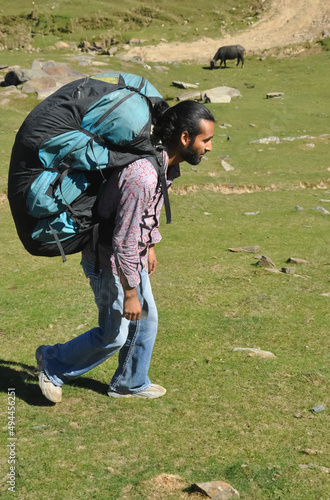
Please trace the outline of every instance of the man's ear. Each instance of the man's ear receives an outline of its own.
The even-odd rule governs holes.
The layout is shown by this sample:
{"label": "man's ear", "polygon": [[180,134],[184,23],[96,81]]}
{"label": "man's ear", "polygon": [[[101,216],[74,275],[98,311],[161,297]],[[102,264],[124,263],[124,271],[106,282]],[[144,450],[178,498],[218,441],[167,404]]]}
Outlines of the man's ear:
{"label": "man's ear", "polygon": [[181,142],[184,147],[188,146],[190,142],[190,137],[188,131],[184,131],[183,133],[182,131],[181,138]]}

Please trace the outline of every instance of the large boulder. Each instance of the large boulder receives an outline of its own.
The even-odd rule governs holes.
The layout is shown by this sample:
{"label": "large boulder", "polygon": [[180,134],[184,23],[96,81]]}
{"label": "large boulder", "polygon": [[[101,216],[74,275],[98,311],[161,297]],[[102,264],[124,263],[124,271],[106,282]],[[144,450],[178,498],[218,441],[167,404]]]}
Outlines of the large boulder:
{"label": "large boulder", "polygon": [[5,76],[4,82],[4,86],[16,85],[14,86],[22,85],[22,91],[29,93],[36,92],[38,97],[42,99],[49,95],[62,86],[73,81],[88,76],[84,73],[70,68],[67,64],[50,61],[35,60],[32,64],[31,69],[25,69],[18,67],[12,67]]}

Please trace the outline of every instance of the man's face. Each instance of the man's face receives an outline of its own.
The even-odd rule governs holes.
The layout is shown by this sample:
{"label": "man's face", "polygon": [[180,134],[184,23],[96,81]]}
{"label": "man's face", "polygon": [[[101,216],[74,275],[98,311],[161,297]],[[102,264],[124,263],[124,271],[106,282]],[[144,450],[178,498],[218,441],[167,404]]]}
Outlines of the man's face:
{"label": "man's face", "polygon": [[192,165],[198,165],[203,157],[207,152],[212,150],[212,146],[211,141],[213,137],[214,133],[214,122],[207,120],[201,120],[200,125],[200,132],[195,138],[193,142],[189,141],[186,146],[185,145],[181,152],[182,159]]}

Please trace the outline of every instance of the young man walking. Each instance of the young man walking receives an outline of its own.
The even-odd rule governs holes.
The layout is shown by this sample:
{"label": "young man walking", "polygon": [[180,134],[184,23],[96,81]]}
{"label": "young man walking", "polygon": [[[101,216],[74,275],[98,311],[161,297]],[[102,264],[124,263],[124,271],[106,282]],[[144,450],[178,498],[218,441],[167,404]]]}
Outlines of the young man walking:
{"label": "young man walking", "polygon": [[[40,346],[36,352],[39,374],[39,385],[46,398],[55,403],[62,400],[62,385],[92,369],[119,351],[118,366],[110,382],[108,396],[116,397],[158,398],[166,393],[166,389],[149,381],[148,372],[158,325],[157,311],[148,276],[155,272],[157,265],[154,245],[162,239],[158,227],[163,198],[155,169],[147,158],[142,158],[123,168],[114,170],[103,191],[98,207],[98,214],[102,222],[102,233],[97,257],[92,245],[87,245],[82,254],[82,266],[92,288],[99,313],[99,325],[64,344]],[[179,164],[184,161],[196,166],[206,153],[212,150],[211,140],[214,133],[214,118],[211,112],[203,105],[194,101],[183,101],[164,112],[157,120],[153,134],[162,141],[163,148],[162,152],[168,187],[180,175]],[[99,259],[99,269],[96,273],[95,258]]]}

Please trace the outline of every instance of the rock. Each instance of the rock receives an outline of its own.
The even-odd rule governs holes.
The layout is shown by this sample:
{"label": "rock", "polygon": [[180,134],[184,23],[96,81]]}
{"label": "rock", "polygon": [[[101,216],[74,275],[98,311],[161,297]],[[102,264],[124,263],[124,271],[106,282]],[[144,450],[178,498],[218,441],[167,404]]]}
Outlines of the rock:
{"label": "rock", "polygon": [[23,92],[30,93],[34,92],[38,93],[38,98],[42,99],[46,97],[62,86],[70,82],[88,76],[84,73],[74,70],[64,63],[59,63],[52,61],[48,61],[34,60],[31,69],[23,69],[18,67],[12,68],[10,70],[5,77],[5,85],[18,85],[23,83],[22,90]]}
{"label": "rock", "polygon": [[271,137],[264,138],[250,142],[252,143],[267,144],[274,143],[278,144],[280,143],[280,139],[278,137],[274,136],[269,136]]}
{"label": "rock", "polygon": [[206,103],[230,103],[231,101],[231,96],[228,95],[216,96],[212,93],[210,92],[204,92],[202,100]]}
{"label": "rock", "polygon": [[264,255],[263,255],[259,261],[257,263],[260,267],[271,268],[276,268],[275,264],[273,262],[268,256]]}
{"label": "rock", "polygon": [[322,207],[323,206],[317,206],[313,208],[318,211],[319,211],[324,214],[326,215],[330,215],[330,212]]}
{"label": "rock", "polygon": [[235,498],[240,498],[239,492],[236,490],[229,484],[223,481],[211,481],[213,482],[200,483],[196,483],[192,486],[194,490],[202,493],[208,497],[215,500],[227,500]]}
{"label": "rock", "polygon": [[54,78],[50,77],[44,77],[42,78],[38,78],[32,79],[24,84],[22,87],[22,91],[27,93],[31,93],[36,92],[47,89],[54,89],[51,91],[53,91],[57,88],[56,85],[56,81]]}
{"label": "rock", "polygon": [[297,205],[295,206],[295,210],[299,211],[303,211],[304,210],[303,207],[301,207]]}
{"label": "rock", "polygon": [[60,42],[56,42],[55,45],[56,49],[68,49],[71,47],[68,44],[62,41],[58,41]]}
{"label": "rock", "polygon": [[217,87],[210,89],[202,91],[194,91],[186,92],[177,97],[178,101],[189,99],[197,100],[206,102],[219,103],[227,103],[231,102],[231,97],[241,97],[240,93],[237,89],[229,87],[223,86],[221,87]]}
{"label": "rock", "polygon": [[236,97],[242,97],[240,92],[237,89],[225,86],[221,86],[203,91],[201,93],[202,100],[205,101],[215,103],[224,103],[231,102],[231,98]]}
{"label": "rock", "polygon": [[173,85],[176,87],[184,89],[198,89],[198,85],[194,84],[190,84],[185,82],[179,81],[173,81],[172,84]]}
{"label": "rock", "polygon": [[115,47],[110,47],[107,52],[108,52],[109,55],[112,56],[116,53],[117,53],[118,49],[118,47],[114,46]]}
{"label": "rock", "polygon": [[149,40],[144,39],[132,38],[128,40],[127,39],[126,44],[131,45],[138,45],[147,41]]}
{"label": "rock", "polygon": [[330,297],[330,292],[328,292],[320,294],[322,296]]}
{"label": "rock", "polygon": [[257,211],[253,212],[245,212],[244,215],[257,215],[261,212],[260,211]]}
{"label": "rock", "polygon": [[234,252],[248,252],[255,253],[260,251],[260,247],[258,246],[248,246],[246,247],[228,248],[229,251]]}
{"label": "rock", "polygon": [[12,86],[7,86],[4,88],[4,92],[6,95],[11,94],[20,94],[20,90],[14,85],[10,85]]}
{"label": "rock", "polygon": [[40,89],[36,90],[37,96],[37,97],[39,100],[43,100],[45,99],[58,90],[59,87],[54,86],[56,87],[51,87],[43,89]]}
{"label": "rock", "polygon": [[78,78],[83,78],[87,76],[86,74],[71,68],[65,63],[60,63],[52,61],[48,61],[42,64],[42,70],[46,72],[49,76],[56,76],[56,78],[61,77],[59,76],[64,75],[71,79],[70,82]]}
{"label": "rock", "polygon": [[46,77],[48,75],[41,69],[26,69],[19,68],[9,71],[5,76],[5,86],[15,85],[16,86],[33,79]]}
{"label": "rock", "polygon": [[227,171],[231,171],[234,170],[234,167],[233,167],[228,163],[224,160],[221,159],[221,164],[223,168]]}
{"label": "rock", "polygon": [[323,452],[319,450],[309,449],[306,449],[302,450],[302,454],[303,453],[310,455],[315,455],[322,454]]}
{"label": "rock", "polygon": [[93,43],[93,48],[98,51],[104,51],[106,48],[105,44],[103,42],[99,42],[95,41]]}
{"label": "rock", "polygon": [[270,98],[276,98],[283,97],[284,95],[284,93],[282,92],[271,92],[266,94],[267,99]]}
{"label": "rock", "polygon": [[319,413],[325,410],[325,406],[323,405],[317,405],[310,409],[311,412],[315,413]]}
{"label": "rock", "polygon": [[153,69],[156,71],[161,72],[165,72],[169,71],[169,67],[162,65],[155,65]]}
{"label": "rock", "polygon": [[181,101],[189,99],[190,100],[196,100],[200,101],[202,100],[201,93],[200,91],[189,91],[181,94],[175,98],[179,101]]}
{"label": "rock", "polygon": [[258,356],[264,358],[276,358],[276,357],[273,353],[269,351],[265,351],[258,348],[242,348],[238,347],[233,349],[234,353],[236,351],[248,351],[250,356]]}
{"label": "rock", "polygon": [[293,275],[295,274],[295,268],[293,267],[283,267],[281,270],[283,273]]}
{"label": "rock", "polygon": [[91,46],[90,42],[86,41],[82,41],[78,46],[82,51],[87,52],[90,50]]}
{"label": "rock", "polygon": [[314,464],[299,464],[299,468],[304,469],[308,469],[310,468],[315,469],[315,468],[320,470],[326,473],[330,473],[330,468],[322,466],[321,466]]}
{"label": "rock", "polygon": [[297,258],[292,258],[290,257],[287,261],[288,263],[299,264],[310,264],[310,262],[306,260]]}

